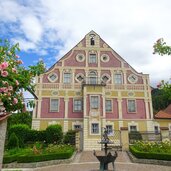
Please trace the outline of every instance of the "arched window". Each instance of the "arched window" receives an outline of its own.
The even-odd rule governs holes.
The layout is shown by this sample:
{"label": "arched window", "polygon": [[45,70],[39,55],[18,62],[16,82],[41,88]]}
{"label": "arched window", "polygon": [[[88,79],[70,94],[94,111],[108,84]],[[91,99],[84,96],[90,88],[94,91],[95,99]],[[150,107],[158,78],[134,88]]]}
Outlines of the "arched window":
{"label": "arched window", "polygon": [[91,37],[90,42],[90,43],[92,46],[96,44],[95,43],[94,37]]}

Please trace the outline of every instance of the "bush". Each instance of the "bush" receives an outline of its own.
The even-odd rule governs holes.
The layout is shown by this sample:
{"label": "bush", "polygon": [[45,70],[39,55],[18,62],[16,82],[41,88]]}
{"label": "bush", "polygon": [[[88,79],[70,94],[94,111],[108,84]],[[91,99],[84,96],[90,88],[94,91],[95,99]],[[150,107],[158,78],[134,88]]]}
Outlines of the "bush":
{"label": "bush", "polygon": [[8,118],[7,129],[8,131],[10,127],[14,125],[21,124],[25,124],[29,126],[29,128],[31,128],[32,116],[30,112],[25,112],[21,113],[14,113]]}
{"label": "bush", "polygon": [[56,153],[46,154],[32,155],[28,155],[18,156],[17,158],[17,162],[20,163],[25,163],[38,162],[42,161],[55,160],[63,159],[67,159],[71,157],[73,153],[73,151],[68,151],[70,152]]}
{"label": "bush", "polygon": [[57,125],[59,124],[55,125],[51,125],[47,127],[46,132],[46,142],[49,143],[54,143],[58,144],[62,142],[63,136],[62,129],[61,125]]}
{"label": "bush", "polygon": [[14,154],[16,155],[4,156],[3,159],[3,164],[5,164],[13,162],[17,160],[18,155]]}
{"label": "bush", "polygon": [[21,143],[20,145],[21,142],[26,143],[28,139],[28,134],[30,130],[31,129],[27,126],[29,125],[21,124],[16,124],[18,125],[14,125],[9,129],[8,136],[9,136],[14,132],[19,139],[19,145],[23,146],[22,145]]}
{"label": "bush", "polygon": [[68,144],[75,145],[75,141],[76,131],[72,130],[69,130],[64,136],[63,142],[66,144]]}
{"label": "bush", "polygon": [[130,146],[129,148],[131,153],[136,157],[138,158],[147,159],[153,159],[162,160],[166,160],[171,161],[171,154],[165,153],[158,153],[146,152],[138,151],[134,146]]}
{"label": "bush", "polygon": [[19,140],[15,133],[14,132],[10,135],[9,140],[7,146],[8,149],[17,148],[19,148]]}

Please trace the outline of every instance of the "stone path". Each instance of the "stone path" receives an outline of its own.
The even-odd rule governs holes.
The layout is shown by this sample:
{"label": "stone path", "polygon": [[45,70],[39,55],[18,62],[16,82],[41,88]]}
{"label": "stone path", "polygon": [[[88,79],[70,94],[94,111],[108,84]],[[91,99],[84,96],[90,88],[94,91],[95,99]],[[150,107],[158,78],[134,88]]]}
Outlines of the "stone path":
{"label": "stone path", "polygon": [[[86,152],[78,153],[75,157],[75,158],[73,162],[69,164],[65,164],[50,166],[32,169],[27,169],[27,171],[97,171],[99,168],[99,163],[95,156],[94,156],[92,151],[84,151]],[[131,163],[131,162],[126,152],[118,152],[118,156],[116,160],[115,165],[116,171],[171,171],[171,167],[158,165],[141,164],[135,163]],[[112,170],[112,166],[113,165],[109,164],[109,169]],[[98,156],[101,153],[105,154],[103,153],[105,152],[97,152]],[[3,169],[3,171],[12,170],[10,169]],[[20,171],[23,169],[18,169],[18,171]]]}

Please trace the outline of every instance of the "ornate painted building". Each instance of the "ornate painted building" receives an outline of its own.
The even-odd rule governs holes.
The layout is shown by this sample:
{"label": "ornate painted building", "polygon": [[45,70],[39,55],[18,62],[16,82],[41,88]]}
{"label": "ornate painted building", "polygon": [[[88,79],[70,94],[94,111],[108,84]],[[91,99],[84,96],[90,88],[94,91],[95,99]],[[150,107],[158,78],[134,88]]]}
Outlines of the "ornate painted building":
{"label": "ornate painted building", "polygon": [[151,96],[151,90],[150,86],[149,75],[137,72],[119,55],[93,31],[90,31],[80,42],[58,61],[46,72],[38,77],[36,80],[36,94],[38,98],[36,107],[33,113],[33,120],[32,127],[35,129],[44,129],[51,124],[61,124],[64,132],[68,131],[70,129],[75,129],[82,128],[82,142],[84,150],[94,149],[100,147],[97,143],[101,135],[101,127],[107,127],[108,132],[112,134],[113,130],[120,130],[120,127],[128,127],[129,130],[146,131],[154,131],[155,126],[153,120],[153,114]]}

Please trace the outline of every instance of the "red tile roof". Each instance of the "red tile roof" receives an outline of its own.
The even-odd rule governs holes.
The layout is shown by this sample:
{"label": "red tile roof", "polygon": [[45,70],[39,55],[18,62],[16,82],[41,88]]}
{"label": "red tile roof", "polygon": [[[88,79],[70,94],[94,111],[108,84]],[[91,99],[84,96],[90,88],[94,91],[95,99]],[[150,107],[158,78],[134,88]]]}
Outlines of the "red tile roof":
{"label": "red tile roof", "polygon": [[162,110],[158,112],[155,116],[155,118],[160,119],[171,119],[171,103],[166,109],[162,111]]}

